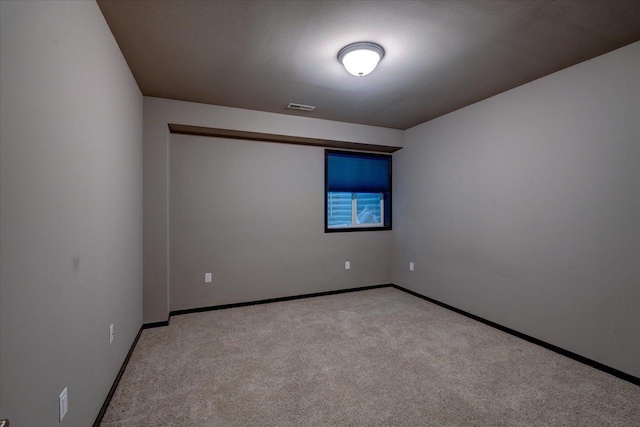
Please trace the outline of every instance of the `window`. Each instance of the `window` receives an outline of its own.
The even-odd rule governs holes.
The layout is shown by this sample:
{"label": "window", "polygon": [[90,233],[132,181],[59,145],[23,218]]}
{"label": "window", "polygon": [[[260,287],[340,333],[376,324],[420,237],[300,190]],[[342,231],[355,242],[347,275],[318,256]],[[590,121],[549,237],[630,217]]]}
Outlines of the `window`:
{"label": "window", "polygon": [[392,156],[388,155],[341,151],[325,150],[325,232],[387,230],[391,229],[391,162]]}

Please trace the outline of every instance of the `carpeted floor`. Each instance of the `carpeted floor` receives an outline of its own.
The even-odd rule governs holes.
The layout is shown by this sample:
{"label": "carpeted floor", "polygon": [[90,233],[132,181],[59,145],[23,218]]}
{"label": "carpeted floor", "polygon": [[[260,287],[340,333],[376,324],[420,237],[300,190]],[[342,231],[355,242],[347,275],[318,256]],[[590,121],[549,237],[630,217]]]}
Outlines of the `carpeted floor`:
{"label": "carpeted floor", "polygon": [[172,317],[170,327],[144,330],[100,426],[365,426],[388,425],[423,426],[596,426],[611,425],[640,426],[640,391],[639,387],[395,289],[387,288]]}

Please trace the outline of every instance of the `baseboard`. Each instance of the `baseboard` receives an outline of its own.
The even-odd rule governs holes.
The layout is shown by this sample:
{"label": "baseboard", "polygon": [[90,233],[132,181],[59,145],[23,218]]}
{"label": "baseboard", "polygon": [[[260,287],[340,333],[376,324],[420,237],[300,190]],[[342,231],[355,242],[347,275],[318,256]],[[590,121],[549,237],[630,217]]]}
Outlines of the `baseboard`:
{"label": "baseboard", "polygon": [[434,299],[394,284],[391,284],[392,287],[450,310],[487,325],[495,328],[532,343],[538,345],[579,362],[587,365],[634,384],[640,386],[640,378],[611,367],[557,346],[491,321]]}
{"label": "baseboard", "polygon": [[116,389],[129,361],[133,351],[139,339],[143,329],[145,329],[144,324],[139,330],[131,346],[119,371],[114,382],[111,387],[109,392],[92,427],[99,427],[105,414]]}
{"label": "baseboard", "polygon": [[142,329],[147,329],[161,327],[168,326],[169,324],[170,319],[163,321],[148,323],[143,324]]}
{"label": "baseboard", "polygon": [[228,304],[187,309],[171,311],[170,313],[170,317],[179,315],[195,313],[248,306],[257,305],[308,298],[324,296],[376,289],[395,286],[391,284],[379,284],[381,285],[376,285],[361,287],[328,291],[322,292],[283,297],[268,299],[247,302]]}

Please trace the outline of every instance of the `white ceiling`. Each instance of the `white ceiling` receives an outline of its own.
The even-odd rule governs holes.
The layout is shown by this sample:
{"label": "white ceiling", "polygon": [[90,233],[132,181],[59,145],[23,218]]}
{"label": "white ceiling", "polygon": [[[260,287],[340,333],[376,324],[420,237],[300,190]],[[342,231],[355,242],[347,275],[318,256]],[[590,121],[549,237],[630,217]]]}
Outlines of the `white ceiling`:
{"label": "white ceiling", "polygon": [[[405,129],[640,39],[640,0],[612,0],[408,1],[194,1],[140,0],[126,1],[98,0],[99,5],[144,95],[396,128]],[[361,79],[349,75],[337,60],[337,53],[343,46],[358,41],[372,41],[384,46],[386,54],[376,71]],[[318,108],[310,113],[285,110],[289,102],[313,105]]]}

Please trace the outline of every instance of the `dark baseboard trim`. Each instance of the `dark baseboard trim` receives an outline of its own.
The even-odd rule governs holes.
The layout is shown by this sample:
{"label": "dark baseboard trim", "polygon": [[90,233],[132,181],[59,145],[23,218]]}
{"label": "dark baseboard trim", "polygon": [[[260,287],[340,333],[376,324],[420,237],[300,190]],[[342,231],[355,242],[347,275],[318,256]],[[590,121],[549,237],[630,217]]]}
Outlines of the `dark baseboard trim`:
{"label": "dark baseboard trim", "polygon": [[170,313],[170,317],[179,315],[195,313],[248,306],[257,305],[308,298],[347,293],[395,286],[391,284],[382,284],[380,285],[376,285],[361,287],[328,291],[323,292],[299,295],[268,299],[246,302],[220,305],[172,311]]}
{"label": "dark baseboard trim", "polygon": [[116,390],[120,380],[124,372],[129,361],[133,351],[139,339],[143,329],[145,329],[144,324],[139,330],[131,346],[119,371],[114,382],[111,387],[109,392],[92,427],[99,427],[106,412],[112,398]]}
{"label": "dark baseboard trim", "polygon": [[142,329],[147,329],[161,327],[168,326],[169,324],[169,319],[165,321],[163,321],[148,323],[142,325]]}
{"label": "dark baseboard trim", "polygon": [[391,283],[392,287],[445,308],[492,327],[537,345],[602,371],[634,384],[640,386],[640,378],[580,355],[528,335],[470,313],[413,291]]}

